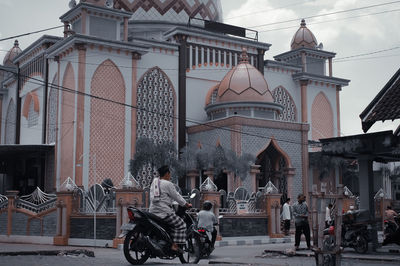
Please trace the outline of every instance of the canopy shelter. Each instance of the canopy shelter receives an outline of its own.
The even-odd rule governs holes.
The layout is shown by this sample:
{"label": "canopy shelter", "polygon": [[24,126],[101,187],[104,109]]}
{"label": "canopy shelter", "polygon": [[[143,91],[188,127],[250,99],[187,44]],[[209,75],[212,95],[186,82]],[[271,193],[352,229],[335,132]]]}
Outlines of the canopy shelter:
{"label": "canopy shelter", "polygon": [[[360,209],[364,209],[369,210],[371,221],[375,220],[374,184],[373,165],[373,161],[385,163],[389,162],[400,161],[400,137],[394,135],[392,131],[384,131],[382,132],[373,133],[326,139],[321,139],[322,147],[322,153],[327,155],[353,159],[357,159],[359,167],[359,173]],[[377,246],[377,237],[375,224],[373,226],[373,230],[375,228],[373,236],[373,245],[375,249]]]}
{"label": "canopy shelter", "polygon": [[51,191],[55,188],[54,181],[54,145],[39,144],[35,145],[12,144],[8,145],[0,145],[0,194],[5,194],[5,190],[18,190],[22,196],[30,193],[39,186],[42,190]]}
{"label": "canopy shelter", "polygon": [[[374,123],[378,121],[393,120],[400,118],[400,68],[376,96],[366,108],[360,115],[362,122],[362,128],[364,132],[367,132]],[[400,126],[396,129],[395,135],[399,135],[400,131]]]}

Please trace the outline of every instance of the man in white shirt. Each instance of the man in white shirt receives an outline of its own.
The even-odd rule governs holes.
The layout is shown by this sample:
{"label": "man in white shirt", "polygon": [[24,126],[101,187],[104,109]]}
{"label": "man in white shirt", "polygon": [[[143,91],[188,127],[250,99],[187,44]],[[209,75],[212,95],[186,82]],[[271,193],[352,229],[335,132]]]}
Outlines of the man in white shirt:
{"label": "man in white shirt", "polygon": [[287,237],[289,234],[290,227],[291,215],[290,198],[287,198],[286,201],[283,206],[282,213],[282,219],[284,223],[284,233]]}
{"label": "man in white shirt", "polygon": [[171,174],[168,166],[164,165],[158,169],[159,174],[161,178],[154,178],[150,188],[150,206],[149,211],[163,219],[167,223],[171,226],[171,236],[174,242],[171,246],[172,250],[181,252],[177,244],[184,244],[186,240],[186,225],[184,221],[180,217],[176,215],[174,210],[172,206],[173,201],[176,201],[179,205],[188,207],[189,209],[192,205],[186,202],[184,198],[176,191],[174,184],[170,182]]}

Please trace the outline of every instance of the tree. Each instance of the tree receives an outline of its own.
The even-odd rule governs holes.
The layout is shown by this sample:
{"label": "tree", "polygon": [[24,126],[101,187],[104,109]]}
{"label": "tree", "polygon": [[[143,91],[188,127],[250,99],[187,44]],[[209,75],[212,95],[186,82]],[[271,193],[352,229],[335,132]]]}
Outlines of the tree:
{"label": "tree", "polygon": [[179,164],[177,158],[176,146],[174,142],[164,142],[160,144],[155,142],[149,138],[139,138],[136,143],[136,149],[134,157],[130,162],[130,171],[133,176],[137,176],[140,171],[145,167],[150,166],[153,170],[157,169],[163,165],[169,165],[171,170],[172,176],[173,181],[176,181],[176,173],[178,172]]}

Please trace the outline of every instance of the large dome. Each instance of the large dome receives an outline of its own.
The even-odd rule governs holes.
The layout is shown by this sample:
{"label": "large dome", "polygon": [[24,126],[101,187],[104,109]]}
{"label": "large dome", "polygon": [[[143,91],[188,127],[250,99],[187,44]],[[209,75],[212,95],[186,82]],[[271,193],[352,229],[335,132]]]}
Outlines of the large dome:
{"label": "large dome", "polygon": [[306,48],[315,48],[317,45],[317,40],[313,33],[306,27],[306,24],[304,18],[301,22],[300,27],[295,34],[292,39],[291,44],[291,50],[295,50],[296,49],[305,47]]}
{"label": "large dome", "polygon": [[[222,22],[222,8],[220,0],[113,0],[114,8],[126,10],[133,13],[131,20],[136,20],[145,21],[149,20],[156,21],[166,21],[174,23],[188,23],[189,17],[221,22]],[[111,0],[81,0],[81,2],[86,2],[101,6],[105,6]]]}
{"label": "large dome", "polygon": [[238,115],[255,118],[272,119],[276,119],[276,113],[282,112],[282,105],[275,103],[266,81],[262,73],[257,70],[254,66],[249,63],[247,53],[244,48],[242,54],[239,64],[227,73],[221,82],[210,88],[207,94],[205,104],[205,109],[209,119],[213,120],[231,116]]}
{"label": "large dome", "polygon": [[252,65],[248,61],[248,56],[246,51],[244,49],[240,63],[235,67],[224,77],[219,86],[218,91],[217,102],[240,102],[244,101],[261,102],[274,102],[272,95],[268,87],[268,85],[263,75]]}

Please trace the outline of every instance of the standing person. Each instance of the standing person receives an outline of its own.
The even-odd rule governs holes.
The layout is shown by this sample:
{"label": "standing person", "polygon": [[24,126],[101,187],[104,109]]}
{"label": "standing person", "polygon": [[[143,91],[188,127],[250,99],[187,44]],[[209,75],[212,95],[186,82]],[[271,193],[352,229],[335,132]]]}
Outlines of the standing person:
{"label": "standing person", "polygon": [[331,218],[331,211],[333,206],[334,205],[330,204],[326,207],[325,223],[325,228],[328,228],[331,224],[332,219]]}
{"label": "standing person", "polygon": [[283,206],[282,213],[282,219],[284,222],[284,233],[287,237],[289,234],[291,218],[291,213],[290,198],[287,198],[286,201]]}
{"label": "standing person", "polygon": [[166,223],[170,225],[171,229],[171,236],[174,242],[171,246],[171,250],[176,251],[181,253],[183,252],[178,246],[178,244],[184,244],[186,239],[186,223],[180,217],[176,215],[174,210],[172,206],[173,201],[175,201],[182,206],[191,207],[191,204],[187,203],[183,197],[177,192],[175,186],[170,182],[171,174],[168,166],[164,165],[157,170],[161,178],[154,178],[154,179],[150,187],[150,206],[149,211],[163,219]]}
{"label": "standing person", "polygon": [[214,248],[215,240],[216,242],[217,231],[215,227],[218,223],[217,219],[213,212],[212,211],[213,204],[209,201],[208,200],[203,203],[203,210],[202,210],[197,214],[198,222],[198,227],[201,227],[206,229],[210,232],[212,236],[211,243],[212,248]]}
{"label": "standing person", "polygon": [[306,197],[302,194],[298,194],[298,201],[292,206],[293,214],[295,221],[295,246],[296,250],[298,250],[300,242],[301,234],[304,234],[306,239],[307,247],[309,249],[311,248],[310,239],[310,229],[308,221],[308,213],[309,213],[307,204],[305,201]]}

